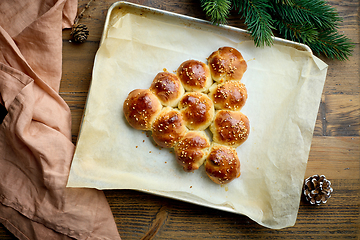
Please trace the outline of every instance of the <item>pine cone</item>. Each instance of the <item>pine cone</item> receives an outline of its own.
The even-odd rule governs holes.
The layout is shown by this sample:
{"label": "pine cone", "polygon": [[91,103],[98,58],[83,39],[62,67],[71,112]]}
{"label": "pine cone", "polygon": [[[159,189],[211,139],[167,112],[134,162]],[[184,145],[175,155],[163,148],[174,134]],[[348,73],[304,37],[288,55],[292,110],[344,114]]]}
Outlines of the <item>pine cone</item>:
{"label": "pine cone", "polygon": [[75,24],[72,28],[72,30],[70,34],[75,42],[81,43],[85,42],[89,34],[89,31],[86,25],[82,24]]}
{"label": "pine cone", "polygon": [[320,205],[322,203],[326,203],[328,199],[329,198],[330,198],[333,191],[331,187],[331,183],[324,175],[318,176],[320,175],[313,175],[305,180],[304,184],[303,193],[307,201],[311,203],[312,204]]}

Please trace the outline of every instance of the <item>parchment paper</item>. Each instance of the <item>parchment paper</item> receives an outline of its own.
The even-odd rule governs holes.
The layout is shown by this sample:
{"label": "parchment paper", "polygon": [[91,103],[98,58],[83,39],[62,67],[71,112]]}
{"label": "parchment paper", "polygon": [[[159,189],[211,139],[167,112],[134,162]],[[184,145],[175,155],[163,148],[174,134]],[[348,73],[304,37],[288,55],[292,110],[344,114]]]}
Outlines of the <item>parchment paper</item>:
{"label": "parchment paper", "polygon": [[[68,183],[68,187],[85,187],[101,189],[136,189],[198,204],[246,215],[263,226],[276,229],[287,227],[295,224],[300,201],[301,191],[316,118],[328,66],[308,52],[276,42],[272,47],[254,48],[253,41],[244,35],[224,34],[162,20],[158,17],[126,13],[112,18],[112,23],[97,53],[93,71],[93,77],[80,134],[72,164]],[[128,126],[122,111],[123,103],[131,89],[148,89],[156,74],[165,68],[172,73],[184,60],[195,59],[205,62],[211,52],[223,46],[231,46],[237,48],[248,62],[248,68],[242,80],[248,91],[248,99],[242,111],[250,120],[251,129],[249,139],[237,149],[241,164],[241,177],[225,185],[216,185],[206,175],[203,167],[192,173],[187,173],[176,163],[174,153],[169,149],[161,149],[155,145],[149,133],[136,130]]]}

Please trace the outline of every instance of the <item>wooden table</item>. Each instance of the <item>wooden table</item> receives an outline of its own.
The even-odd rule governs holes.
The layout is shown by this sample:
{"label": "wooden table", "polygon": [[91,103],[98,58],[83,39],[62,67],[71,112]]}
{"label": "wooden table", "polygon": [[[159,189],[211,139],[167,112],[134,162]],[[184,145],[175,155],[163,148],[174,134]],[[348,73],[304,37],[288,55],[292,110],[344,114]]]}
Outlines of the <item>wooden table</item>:
{"label": "wooden table", "polygon": [[[315,174],[324,174],[332,183],[334,191],[327,204],[319,206],[310,206],[302,202],[300,206],[297,221],[295,226],[279,230],[273,230],[262,227],[245,216],[224,212],[165,198],[128,190],[119,190],[105,191],[122,239],[269,239],[360,239],[359,205],[360,175],[359,165],[360,159],[360,83],[359,72],[360,68],[359,31],[359,0],[329,0],[329,4],[336,7],[343,20],[338,30],[351,38],[356,44],[352,57],[347,61],[339,61],[322,58],[329,66],[326,82],[323,92],[306,172],[306,177]],[[95,54],[99,45],[107,10],[114,1],[106,0],[94,0],[80,22],[88,26],[90,33],[89,40],[80,46],[69,42],[69,36],[70,30],[63,30],[63,74],[60,93],[71,108],[73,125],[72,130],[73,143],[77,139],[82,115],[91,79],[91,73]],[[131,2],[199,18],[206,19],[198,0],[132,0]],[[243,28],[244,26],[235,14],[229,19],[229,25]],[[15,239],[1,224],[0,229],[0,239]],[[86,4],[87,0],[79,0],[79,7],[80,11]]]}

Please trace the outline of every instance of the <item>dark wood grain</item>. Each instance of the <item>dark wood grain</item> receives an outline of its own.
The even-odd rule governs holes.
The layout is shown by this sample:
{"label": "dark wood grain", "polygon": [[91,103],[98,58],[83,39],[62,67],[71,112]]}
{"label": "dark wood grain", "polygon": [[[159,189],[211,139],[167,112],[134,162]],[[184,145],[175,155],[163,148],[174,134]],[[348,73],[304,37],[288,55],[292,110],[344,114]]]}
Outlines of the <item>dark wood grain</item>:
{"label": "dark wood grain", "polygon": [[[353,55],[346,61],[330,60],[320,56],[329,66],[327,77],[320,104],[305,176],[316,174],[325,174],[332,183],[334,192],[327,204],[315,207],[301,202],[297,220],[295,226],[279,230],[273,230],[260,226],[246,216],[229,213],[136,191],[124,190],[105,191],[122,239],[263,239],[360,239],[359,219],[360,195],[360,80],[359,76],[360,53],[359,0],[331,0],[327,2],[336,8],[343,20],[339,26],[339,31],[352,39],[355,44]],[[85,13],[81,22],[87,25],[90,31],[89,40],[83,44],[69,43],[69,30],[63,30],[63,75],[61,85],[60,94],[69,105],[72,113],[72,137],[75,144],[78,135],[82,116],[91,79],[92,66],[102,32],[107,10],[114,1],[106,0],[95,0]],[[203,19],[207,19],[198,0],[163,1],[159,0],[132,0],[131,2]],[[243,23],[236,14],[235,9],[229,20],[229,25],[237,27],[244,27]],[[4,227],[0,224],[0,239],[15,239]],[[88,0],[79,0],[79,8],[83,9]]]}
{"label": "dark wood grain", "polygon": [[324,206],[314,207],[301,202],[299,209],[298,218],[295,226],[279,230],[268,229],[258,225],[246,216],[224,212],[174,200],[170,200],[147,194],[128,190],[116,191],[105,191],[116,220],[121,236],[125,239],[141,239],[151,227],[158,213],[161,209],[166,208],[168,215],[165,221],[157,234],[155,239],[348,239],[355,239],[358,232],[358,206],[356,202],[358,197],[353,193],[359,190],[357,186],[358,180],[332,180],[333,185],[337,188],[329,202]]}

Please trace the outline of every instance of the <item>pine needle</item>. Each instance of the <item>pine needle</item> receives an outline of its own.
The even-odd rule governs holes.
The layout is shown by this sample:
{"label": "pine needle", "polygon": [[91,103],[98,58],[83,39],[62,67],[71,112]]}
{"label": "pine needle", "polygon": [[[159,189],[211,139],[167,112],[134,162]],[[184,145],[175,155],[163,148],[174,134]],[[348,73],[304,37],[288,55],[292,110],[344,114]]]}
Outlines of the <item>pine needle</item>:
{"label": "pine needle", "polygon": [[273,21],[270,14],[268,12],[269,5],[267,0],[235,0],[234,4],[239,10],[239,11],[245,19],[245,23],[252,36],[257,47],[262,47],[265,45],[270,46],[273,42],[273,34],[272,30],[274,29],[273,25]]}
{"label": "pine needle", "polygon": [[294,1],[292,0],[272,0],[277,4],[292,5],[294,4]]}
{"label": "pine needle", "polygon": [[336,31],[332,30],[326,30],[328,31],[323,31],[318,34],[317,40],[309,43],[308,44],[315,54],[320,55],[322,54],[331,59],[348,60],[348,57],[352,55],[352,51],[355,46],[351,41],[351,40],[344,35],[340,34]]}
{"label": "pine needle", "polygon": [[274,25],[276,28],[278,32],[284,38],[293,41],[302,43],[307,44],[311,43],[317,40],[319,32],[310,24],[311,23],[305,22],[303,24],[293,23],[287,22],[283,20],[277,20],[279,21],[275,21]]}
{"label": "pine needle", "polygon": [[214,23],[215,24],[226,24],[227,22],[227,18],[229,14],[231,6],[231,4],[230,0],[201,0],[201,3],[203,8],[207,15],[208,16],[210,17],[210,21]]}
{"label": "pine needle", "polygon": [[314,27],[321,29],[331,29],[335,28],[338,23],[342,20],[334,8],[328,5],[325,1],[321,0],[299,0],[290,5],[286,4],[273,4],[273,14],[281,19],[288,21],[300,23],[308,22],[314,25]]}

